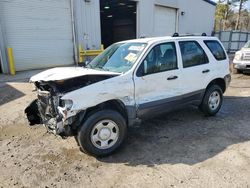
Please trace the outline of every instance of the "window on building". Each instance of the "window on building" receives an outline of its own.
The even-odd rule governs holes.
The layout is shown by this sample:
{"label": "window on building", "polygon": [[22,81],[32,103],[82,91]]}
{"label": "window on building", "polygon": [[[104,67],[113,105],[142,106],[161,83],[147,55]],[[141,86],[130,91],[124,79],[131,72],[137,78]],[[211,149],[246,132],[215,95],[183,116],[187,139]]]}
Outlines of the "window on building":
{"label": "window on building", "polygon": [[196,66],[208,63],[208,58],[206,54],[202,48],[199,44],[198,42],[194,41],[183,41],[179,42],[179,43],[181,51],[182,59],[183,63],[183,67],[185,68],[189,67]]}
{"label": "window on building", "polygon": [[225,52],[219,42],[215,40],[205,40],[204,42],[207,46],[213,55],[217,60],[224,60],[226,59],[226,55]]}

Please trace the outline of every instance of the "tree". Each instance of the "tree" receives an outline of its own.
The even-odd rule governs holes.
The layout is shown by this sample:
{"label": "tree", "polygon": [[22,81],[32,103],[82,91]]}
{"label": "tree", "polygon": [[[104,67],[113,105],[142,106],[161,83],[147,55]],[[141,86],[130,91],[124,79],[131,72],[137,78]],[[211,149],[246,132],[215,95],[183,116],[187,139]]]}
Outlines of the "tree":
{"label": "tree", "polygon": [[241,17],[241,13],[243,8],[243,5],[249,0],[234,0],[234,2],[239,2],[239,6],[237,18],[235,28],[235,30],[239,30],[240,21]]}
{"label": "tree", "polygon": [[223,0],[225,1],[220,0],[220,2],[219,0],[216,7],[215,20],[215,28],[213,29],[218,30],[226,30],[228,21],[230,14],[234,13],[233,12],[231,4],[232,4],[230,0],[225,0],[227,1]]}
{"label": "tree", "polygon": [[216,7],[215,20],[214,30],[216,31],[221,30],[230,30],[234,29],[238,30],[241,29],[245,30],[249,30],[250,26],[250,22],[249,17],[250,19],[250,14],[248,10],[244,7],[245,3],[249,0],[219,0]]}

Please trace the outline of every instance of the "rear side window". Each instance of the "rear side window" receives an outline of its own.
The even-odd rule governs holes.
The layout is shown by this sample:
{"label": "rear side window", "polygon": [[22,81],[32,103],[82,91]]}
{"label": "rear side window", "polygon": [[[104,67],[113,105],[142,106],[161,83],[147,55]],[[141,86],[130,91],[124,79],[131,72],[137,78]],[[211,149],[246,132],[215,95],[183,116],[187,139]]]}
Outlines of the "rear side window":
{"label": "rear side window", "polygon": [[205,40],[204,42],[207,46],[213,55],[217,60],[224,60],[226,59],[226,55],[225,52],[219,42],[215,40]]}
{"label": "rear side window", "polygon": [[183,65],[184,68],[200,65],[208,63],[208,58],[205,52],[199,44],[198,42],[194,41],[183,41],[179,42],[182,57]]}

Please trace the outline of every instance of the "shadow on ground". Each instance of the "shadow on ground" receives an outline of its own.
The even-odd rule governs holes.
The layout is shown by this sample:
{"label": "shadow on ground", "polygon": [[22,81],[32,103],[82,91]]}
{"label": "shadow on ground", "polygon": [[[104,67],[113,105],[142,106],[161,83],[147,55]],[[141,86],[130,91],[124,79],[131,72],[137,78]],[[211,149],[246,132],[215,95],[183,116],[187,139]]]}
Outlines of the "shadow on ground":
{"label": "shadow on ground", "polygon": [[143,123],[138,127],[130,128],[128,140],[120,150],[109,157],[97,159],[100,161],[108,163],[124,163],[130,166],[144,165],[151,166],[168,163],[169,164],[176,164],[181,163],[191,165],[193,165],[209,159],[217,155],[228,147],[238,143],[245,142],[250,140],[250,97],[225,97],[223,106],[220,112],[214,117],[206,117],[195,107],[191,107],[158,117]]}
{"label": "shadow on ground", "polygon": [[0,87],[1,96],[0,101],[0,106],[9,102],[17,99],[24,96],[25,94],[22,92],[7,84],[3,85],[5,86]]}

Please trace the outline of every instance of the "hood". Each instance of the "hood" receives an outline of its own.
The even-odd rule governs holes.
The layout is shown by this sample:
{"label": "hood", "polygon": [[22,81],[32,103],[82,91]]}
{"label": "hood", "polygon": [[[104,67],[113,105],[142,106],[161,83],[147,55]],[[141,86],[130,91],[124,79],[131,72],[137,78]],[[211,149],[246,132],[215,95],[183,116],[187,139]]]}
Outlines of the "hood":
{"label": "hood", "polygon": [[102,71],[91,69],[80,67],[58,67],[60,68],[55,68],[44,71],[35,75],[30,78],[30,82],[43,81],[51,81],[64,80],[76,77],[87,75],[120,75],[120,73],[118,73],[107,71]]}

